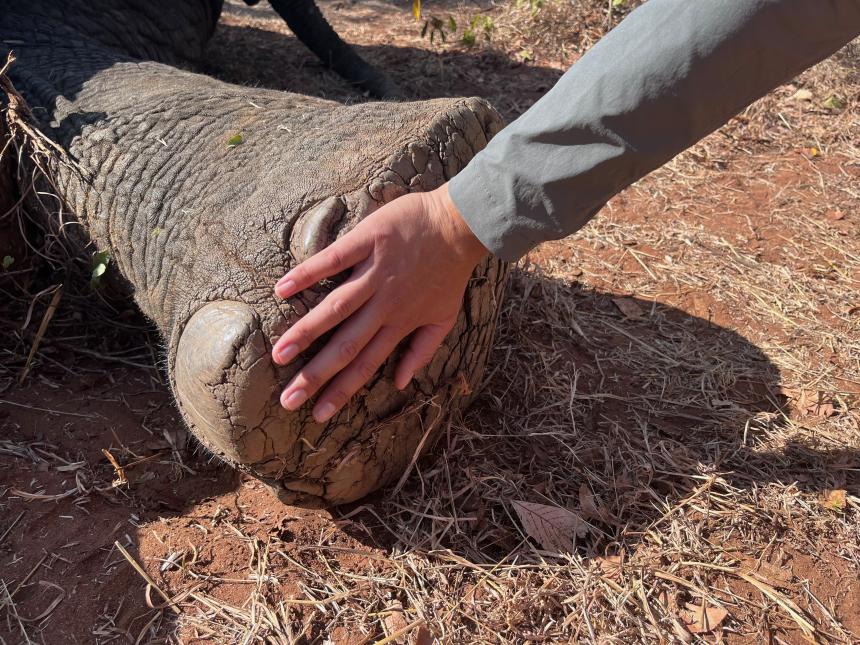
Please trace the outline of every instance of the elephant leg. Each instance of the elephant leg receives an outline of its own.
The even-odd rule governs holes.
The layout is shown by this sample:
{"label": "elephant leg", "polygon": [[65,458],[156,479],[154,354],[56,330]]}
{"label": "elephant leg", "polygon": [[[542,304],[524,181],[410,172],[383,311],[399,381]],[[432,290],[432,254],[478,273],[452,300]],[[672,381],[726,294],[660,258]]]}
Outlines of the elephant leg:
{"label": "elephant leg", "polygon": [[334,288],[328,280],[286,302],[274,297],[273,284],[286,270],[340,236],[380,206],[408,192],[432,190],[456,174],[502,126],[500,116],[485,102],[475,99],[446,99],[409,103],[384,102],[349,105],[289,93],[235,86],[162,63],[136,60],[100,44],[100,37],[31,11],[33,4],[19,3],[15,15],[0,13],[0,41],[23,41],[19,62],[10,71],[16,86],[31,105],[41,131],[63,147],[73,164],[58,159],[49,165],[51,184],[94,246],[111,254],[111,267],[128,280],[139,308],[156,323],[165,341],[168,376],[180,410],[191,431],[214,455],[272,485],[285,502],[314,504],[351,502],[400,477],[418,451],[428,448],[448,415],[469,403],[481,382],[506,278],[506,265],[491,257],[477,267],[468,286],[458,321],[432,362],[401,392],[392,385],[395,356],[382,367],[340,413],[324,424],[314,422],[311,403],[292,413],[279,406],[279,392],[316,348],[286,367],[274,365],[269,354],[274,340]]}
{"label": "elephant leg", "polygon": [[349,45],[341,39],[325,18],[314,0],[270,0],[271,5],[300,40],[326,65],[352,85],[376,98],[398,98],[402,93],[384,73],[368,63]]}

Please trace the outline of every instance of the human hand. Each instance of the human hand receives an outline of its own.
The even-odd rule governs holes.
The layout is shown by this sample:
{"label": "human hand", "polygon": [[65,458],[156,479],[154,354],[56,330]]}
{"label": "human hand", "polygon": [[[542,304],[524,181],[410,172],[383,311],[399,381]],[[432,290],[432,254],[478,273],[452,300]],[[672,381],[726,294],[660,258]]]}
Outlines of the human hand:
{"label": "human hand", "polygon": [[275,286],[275,295],[286,299],[322,280],[351,268],[351,276],[280,337],[273,347],[273,361],[284,366],[289,363],[319,337],[336,326],[341,325],[322,350],[300,369],[281,394],[281,405],[295,411],[327,383],[312,412],[320,424],[331,418],[373,375],[406,336],[412,334],[409,347],[395,368],[395,387],[405,389],[415,373],[427,364],[455,323],[469,277],[477,263],[488,253],[465,223],[450,199],[446,184],[432,192],[406,194],[369,215],[351,231],[287,273]]}

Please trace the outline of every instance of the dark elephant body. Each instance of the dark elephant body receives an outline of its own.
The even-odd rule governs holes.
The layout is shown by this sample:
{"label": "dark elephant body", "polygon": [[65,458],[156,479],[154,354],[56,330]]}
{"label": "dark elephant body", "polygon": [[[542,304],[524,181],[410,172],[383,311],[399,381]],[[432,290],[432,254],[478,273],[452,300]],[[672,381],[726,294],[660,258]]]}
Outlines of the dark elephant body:
{"label": "dark elephant body", "polygon": [[0,0],[0,41],[18,57],[8,74],[28,103],[41,130],[68,153],[68,159],[54,158],[48,172],[52,188],[96,247],[108,251],[143,312],[156,323],[167,341],[168,373],[181,411],[195,435],[217,456],[275,485],[285,501],[350,502],[398,476],[446,413],[468,401],[479,381],[493,331],[506,268],[492,259],[476,270],[457,325],[434,362],[402,393],[390,385],[390,361],[349,406],[327,424],[315,424],[307,408],[291,414],[278,405],[278,392],[298,367],[278,368],[268,359],[272,341],[327,292],[323,286],[285,304],[272,296],[273,283],[291,266],[321,248],[380,205],[407,192],[435,188],[459,170],[501,125],[495,112],[480,100],[441,100],[418,103],[368,103],[350,106],[299,95],[230,85],[186,70],[200,55],[217,22],[220,3],[214,0],[55,2],[48,0]]}

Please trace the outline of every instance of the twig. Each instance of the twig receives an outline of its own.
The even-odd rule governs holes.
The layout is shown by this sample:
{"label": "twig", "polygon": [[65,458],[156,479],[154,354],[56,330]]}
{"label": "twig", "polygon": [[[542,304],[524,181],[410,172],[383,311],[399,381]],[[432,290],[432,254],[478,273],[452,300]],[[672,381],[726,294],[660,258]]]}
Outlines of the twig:
{"label": "twig", "polygon": [[12,522],[9,526],[3,533],[0,537],[0,544],[2,544],[5,539],[17,524],[23,516],[25,512],[21,511],[17,517]]}
{"label": "twig", "polygon": [[116,540],[114,545],[126,559],[129,563],[146,582],[151,587],[166,601],[168,607],[176,614],[180,614],[181,610],[175,605],[173,601],[155,582],[149,575],[139,564],[129,552]]}
{"label": "twig", "polygon": [[[8,602],[11,602],[16,594],[29,580],[49,556],[45,554],[42,557],[30,571],[18,584],[12,592],[8,594]],[[0,609],[8,603],[5,602],[0,604]]]}
{"label": "twig", "polygon": [[[424,432],[413,454],[409,464],[402,474],[394,488],[390,494],[393,498],[402,488],[407,480],[419,458],[422,453],[423,447],[435,428],[443,417],[442,411],[440,408],[437,413],[436,418],[432,421]],[[427,405],[436,405],[433,398],[426,402]]]}
{"label": "twig", "polygon": [[394,642],[402,636],[408,633],[418,626],[425,622],[424,618],[420,618],[392,633],[388,636],[380,640],[374,642],[373,645],[386,645]]}
{"label": "twig", "polygon": [[56,310],[63,291],[63,287],[61,283],[55,290],[51,300],[41,322],[18,381],[18,386],[22,386],[31,368],[32,361],[50,322]]}

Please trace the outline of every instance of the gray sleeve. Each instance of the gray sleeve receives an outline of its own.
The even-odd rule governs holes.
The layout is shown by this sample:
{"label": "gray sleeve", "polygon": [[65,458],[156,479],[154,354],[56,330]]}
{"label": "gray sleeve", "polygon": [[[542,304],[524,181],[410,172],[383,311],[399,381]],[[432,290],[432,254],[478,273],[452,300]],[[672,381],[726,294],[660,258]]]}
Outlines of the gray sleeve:
{"label": "gray sleeve", "polygon": [[505,129],[448,184],[451,198],[474,233],[491,252],[506,260],[516,260],[542,241],[564,237],[581,228],[611,197],[720,126],[749,103],[840,48],[860,32],[860,0],[648,0],[594,46],[535,105]]}

